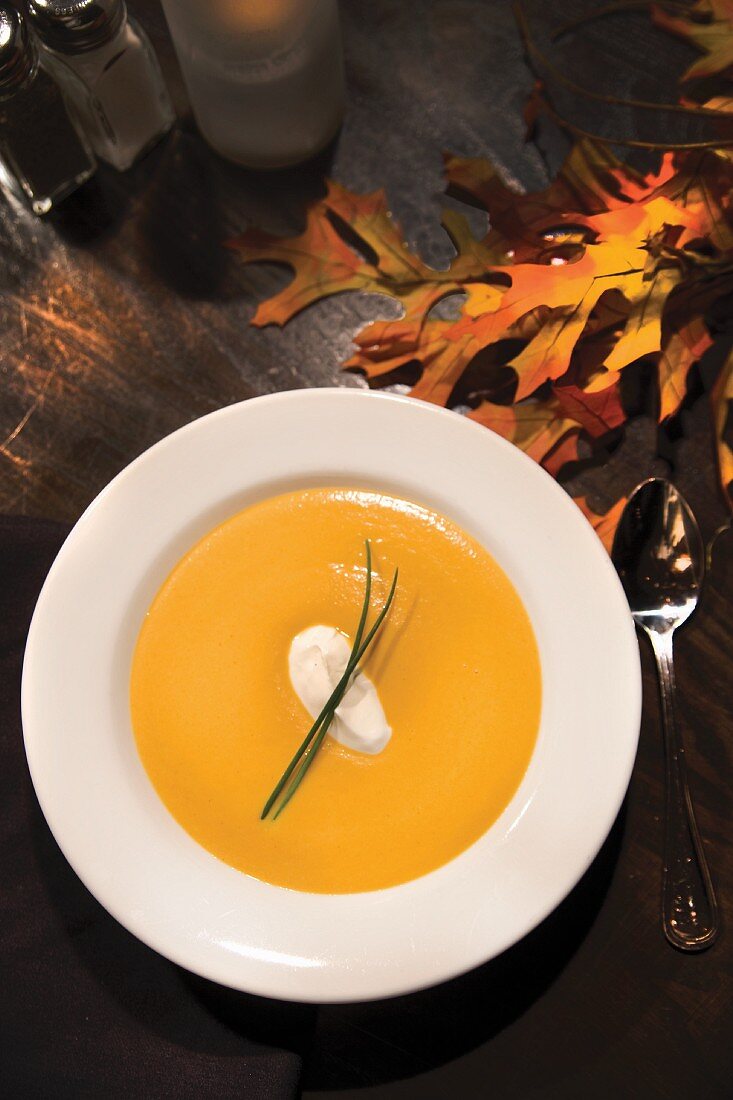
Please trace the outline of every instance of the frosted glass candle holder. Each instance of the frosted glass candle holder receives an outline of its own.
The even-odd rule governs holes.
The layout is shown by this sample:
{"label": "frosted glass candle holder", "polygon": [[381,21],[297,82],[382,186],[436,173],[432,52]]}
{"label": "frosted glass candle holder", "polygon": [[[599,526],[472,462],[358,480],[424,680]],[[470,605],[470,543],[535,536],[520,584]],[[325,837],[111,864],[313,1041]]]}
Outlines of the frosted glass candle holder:
{"label": "frosted glass candle holder", "polygon": [[336,0],[162,0],[197,122],[204,137],[217,152],[236,162],[252,168],[274,168],[298,163],[319,151],[334,136],[343,116],[344,82],[339,16]]}

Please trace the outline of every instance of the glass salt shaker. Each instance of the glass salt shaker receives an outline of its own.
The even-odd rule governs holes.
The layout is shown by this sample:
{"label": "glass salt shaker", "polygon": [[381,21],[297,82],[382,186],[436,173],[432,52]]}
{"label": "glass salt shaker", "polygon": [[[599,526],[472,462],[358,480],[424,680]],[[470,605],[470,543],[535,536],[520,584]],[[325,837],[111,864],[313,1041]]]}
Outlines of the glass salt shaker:
{"label": "glass salt shaker", "polygon": [[14,178],[36,214],[44,214],[92,176],[96,168],[94,155],[74,115],[74,108],[50,74],[16,5],[1,3],[0,8],[0,157]]}
{"label": "glass salt shaker", "polygon": [[86,90],[78,105],[97,156],[122,172],[169,131],[176,117],[153,47],[145,33],[127,11],[124,0],[28,0],[29,14],[34,28],[54,63],[57,79],[65,82],[70,71],[81,80]]}

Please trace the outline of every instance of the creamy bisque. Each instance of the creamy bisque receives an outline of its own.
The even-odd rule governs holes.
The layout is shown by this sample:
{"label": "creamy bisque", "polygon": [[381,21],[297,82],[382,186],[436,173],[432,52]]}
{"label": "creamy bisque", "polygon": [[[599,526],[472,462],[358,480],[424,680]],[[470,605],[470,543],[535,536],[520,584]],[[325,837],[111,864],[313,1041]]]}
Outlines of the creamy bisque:
{"label": "creamy bisque", "polygon": [[[140,756],[160,797],[179,823],[205,848],[241,871],[277,885],[313,892],[355,892],[397,885],[439,867],[477,840],[503,811],[520,783],[534,747],[540,716],[541,680],[538,651],[528,616],[510,581],[484,549],[451,521],[426,508],[383,494],[337,487],[291,492],[251,506],[206,535],[176,566],[147,612],[134,655],[131,683],[132,720]],[[328,737],[293,799],[277,820],[260,821],[261,808],[312,723],[288,679],[288,651],[294,636],[319,622],[337,627],[352,641],[364,598],[366,538],[373,548],[372,622],[386,598],[394,566],[400,568],[393,608],[362,667],[377,689],[393,734],[384,751],[372,756],[350,750]]]}

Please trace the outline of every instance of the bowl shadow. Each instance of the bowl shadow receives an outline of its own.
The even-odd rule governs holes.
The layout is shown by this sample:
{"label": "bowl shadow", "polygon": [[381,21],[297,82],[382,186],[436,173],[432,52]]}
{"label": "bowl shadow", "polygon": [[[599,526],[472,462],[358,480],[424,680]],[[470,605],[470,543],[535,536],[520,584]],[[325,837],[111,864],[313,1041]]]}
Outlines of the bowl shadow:
{"label": "bowl shadow", "polygon": [[[323,179],[332,164],[336,138],[319,155],[295,167],[263,171],[247,169],[227,161],[204,143],[190,118],[180,120],[175,131],[153,163],[138,224],[140,246],[150,272],[184,299],[224,303],[251,294],[251,274],[226,245],[227,240],[238,235],[248,223],[261,224],[273,210],[289,223],[295,210],[302,214],[307,204],[323,192]],[[279,231],[286,234],[293,225],[279,225]]]}
{"label": "bowl shadow", "polygon": [[[320,1006],[270,1000],[225,988],[175,966],[137,940],[113,919],[84,887],[59,850],[36,803],[32,816],[33,856],[58,928],[79,962],[123,1013],[163,1040],[200,1053],[225,1056],[242,1055],[263,1046],[292,1052],[303,1060],[305,1088],[331,1090],[387,1083],[430,1071],[484,1044],[523,1014],[559,977],[592,927],[608,891],[619,856],[624,830],[625,806],[621,811],[602,849],[572,892],[535,930],[501,956],[468,973],[433,988],[387,1000]],[[175,1010],[160,1011],[166,1003]]]}
{"label": "bowl shadow", "polygon": [[[531,933],[496,959],[449,982],[412,994],[380,1001],[314,1006],[302,1018],[312,1033],[306,1043],[302,1032],[289,1038],[297,1040],[293,1046],[305,1059],[305,1088],[324,1091],[383,1084],[432,1070],[488,1042],[519,1017],[544,994],[567,966],[593,925],[606,897],[621,850],[625,819],[625,802],[609,835],[593,863],[567,898]],[[283,1015],[273,1010],[271,1002],[223,988],[189,974],[185,975],[189,988],[223,1024],[269,1046],[282,1042]],[[308,1008],[290,1004],[290,1012]],[[289,1022],[291,1028],[297,1017],[293,1014]]]}

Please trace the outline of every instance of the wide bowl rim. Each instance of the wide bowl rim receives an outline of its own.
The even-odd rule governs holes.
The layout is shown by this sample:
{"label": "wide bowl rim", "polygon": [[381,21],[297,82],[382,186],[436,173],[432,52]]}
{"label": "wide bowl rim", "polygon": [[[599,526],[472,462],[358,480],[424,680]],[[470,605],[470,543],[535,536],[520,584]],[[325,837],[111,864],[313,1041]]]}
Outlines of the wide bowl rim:
{"label": "wide bowl rim", "polygon": [[[122,470],[89,505],[65,541],[45,581],[34,612],[25,653],[22,686],[23,731],[30,772],[41,807],[61,849],[78,876],[116,920],[154,950],[200,976],[261,996],[318,1003],[387,998],[443,982],[484,962],[512,946],[550,914],[584,874],[611,829],[625,795],[636,754],[641,711],[641,683],[637,642],[621,585],[600,541],[562,488],[549,475],[507,441],[478,424],[445,409],[403,396],[341,387],[278,392],[233,404],[190,422],[153,445]],[[183,453],[208,434],[215,438],[235,423],[271,419],[274,424],[298,411],[306,420],[335,417],[358,424],[367,408],[413,431],[418,442],[420,431],[449,438],[453,447],[470,438],[472,453],[486,452],[488,462],[500,455],[502,464],[547,502],[549,511],[561,518],[558,539],[567,538],[615,609],[609,641],[627,675],[618,689],[624,700],[625,727],[618,739],[618,755],[612,759],[613,781],[600,795],[591,821],[551,882],[545,882],[531,906],[516,918],[512,930],[490,940],[490,914],[478,934],[472,935],[462,947],[416,965],[380,967],[361,957],[351,969],[337,962],[331,966],[310,960],[303,966],[259,956],[248,968],[246,952],[235,958],[217,942],[194,944],[191,936],[155,924],[143,908],[131,909],[113,882],[83,847],[62,801],[63,782],[44,761],[55,716],[39,698],[38,684],[43,684],[55,654],[48,634],[59,630],[52,613],[69,578],[70,565],[101,529],[118,499],[175,451]],[[417,904],[412,882],[391,890],[362,895],[303,895],[283,890],[283,907],[302,905],[301,898],[370,898],[403,890],[407,908]],[[291,455],[292,477],[296,478],[298,454]],[[442,867],[416,883],[441,875]],[[507,822],[507,837],[516,827]]]}

